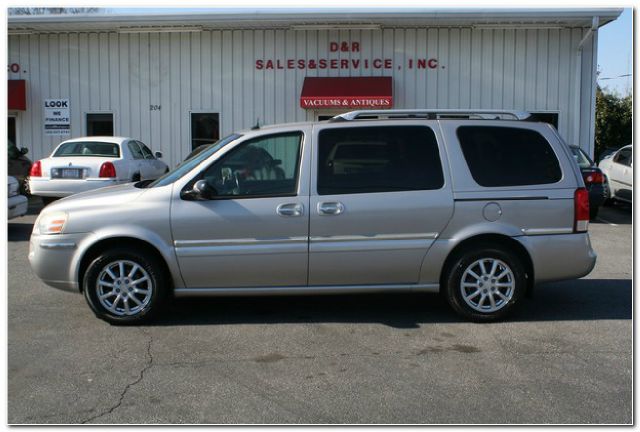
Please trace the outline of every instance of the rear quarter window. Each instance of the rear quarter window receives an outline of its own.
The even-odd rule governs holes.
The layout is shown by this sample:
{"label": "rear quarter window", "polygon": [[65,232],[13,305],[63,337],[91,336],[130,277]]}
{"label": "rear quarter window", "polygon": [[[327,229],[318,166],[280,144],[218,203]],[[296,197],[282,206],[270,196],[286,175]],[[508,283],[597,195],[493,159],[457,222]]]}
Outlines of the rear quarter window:
{"label": "rear quarter window", "polygon": [[562,174],[558,160],[549,142],[538,132],[528,129],[508,127],[480,126],[462,126],[457,129],[457,135],[463,154],[474,180],[480,185],[486,187],[521,186],[557,183],[562,178]]}

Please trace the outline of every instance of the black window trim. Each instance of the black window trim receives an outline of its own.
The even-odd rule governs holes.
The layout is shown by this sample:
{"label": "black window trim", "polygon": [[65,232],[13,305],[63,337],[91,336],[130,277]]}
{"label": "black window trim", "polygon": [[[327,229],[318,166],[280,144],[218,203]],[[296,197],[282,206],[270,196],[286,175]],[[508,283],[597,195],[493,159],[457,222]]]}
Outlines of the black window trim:
{"label": "black window trim", "polygon": [[[326,127],[319,130],[317,134],[317,141],[313,152],[314,156],[311,161],[318,160],[314,167],[315,173],[315,195],[320,196],[345,195],[379,194],[396,193],[417,192],[440,191],[447,187],[447,175],[443,161],[441,149],[441,144],[438,139],[438,135],[435,129],[429,125],[421,124],[383,125],[361,124],[363,125],[351,125],[343,127]],[[320,147],[320,135],[323,131],[330,130],[357,128],[372,128],[375,127],[387,127],[391,128],[398,127],[422,127],[428,129],[433,133],[437,151],[438,161],[441,168],[443,180],[442,186],[438,188],[422,189],[408,189],[384,191],[354,192],[353,191],[341,193],[321,194],[318,189],[318,184],[320,169],[320,161],[319,157]]]}
{"label": "black window trim", "polygon": [[303,150],[305,143],[305,134],[303,130],[292,130],[289,131],[266,134],[249,137],[243,141],[237,143],[223,155],[199,171],[193,178],[188,181],[181,191],[180,196],[182,200],[188,200],[183,197],[184,192],[192,188],[196,181],[200,180],[203,173],[216,163],[222,160],[230,155],[238,148],[254,140],[270,136],[286,135],[295,134],[300,134],[301,139],[298,154],[297,163],[295,171],[296,175],[295,180],[295,193],[259,195],[216,196],[212,197],[209,201],[248,199],[268,198],[295,197],[299,195]]}

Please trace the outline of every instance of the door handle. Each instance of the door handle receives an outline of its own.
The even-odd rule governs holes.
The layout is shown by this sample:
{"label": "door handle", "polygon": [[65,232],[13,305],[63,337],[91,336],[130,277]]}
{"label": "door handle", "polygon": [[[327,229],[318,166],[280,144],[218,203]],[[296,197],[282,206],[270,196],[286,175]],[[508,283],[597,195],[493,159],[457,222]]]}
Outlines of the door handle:
{"label": "door handle", "polygon": [[345,208],[341,202],[320,202],[317,206],[318,213],[321,215],[338,215],[344,212]]}
{"label": "door handle", "polygon": [[303,208],[302,204],[296,203],[288,203],[284,204],[279,204],[276,210],[278,215],[286,217],[297,217],[303,215]]}

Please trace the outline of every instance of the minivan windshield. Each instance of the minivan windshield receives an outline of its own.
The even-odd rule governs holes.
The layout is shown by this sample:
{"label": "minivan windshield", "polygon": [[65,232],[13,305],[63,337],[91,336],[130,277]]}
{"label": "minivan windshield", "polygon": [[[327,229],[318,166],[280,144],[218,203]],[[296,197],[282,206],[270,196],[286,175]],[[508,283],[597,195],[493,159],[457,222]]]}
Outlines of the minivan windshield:
{"label": "minivan windshield", "polygon": [[231,134],[215,143],[205,150],[190,158],[185,160],[184,162],[173,170],[167,173],[146,186],[148,188],[159,187],[171,184],[181,178],[192,170],[196,166],[226,145],[240,138],[243,135],[237,134]]}

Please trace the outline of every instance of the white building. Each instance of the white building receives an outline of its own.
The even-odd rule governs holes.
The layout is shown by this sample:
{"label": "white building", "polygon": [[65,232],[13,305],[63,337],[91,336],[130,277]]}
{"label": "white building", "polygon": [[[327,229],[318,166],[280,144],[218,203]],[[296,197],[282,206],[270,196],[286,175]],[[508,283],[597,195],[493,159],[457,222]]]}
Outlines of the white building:
{"label": "white building", "polygon": [[9,139],[30,149],[33,160],[45,157],[60,140],[91,134],[111,134],[136,137],[164,155],[171,167],[184,158],[194,146],[254,125],[319,119],[358,107],[515,109],[538,113],[540,119],[554,123],[565,139],[593,154],[598,28],[617,18],[622,9],[554,10],[412,10],[395,13],[370,11],[256,11],[241,13],[225,11],[213,14],[157,15],[9,16],[8,64],[9,68]]}

